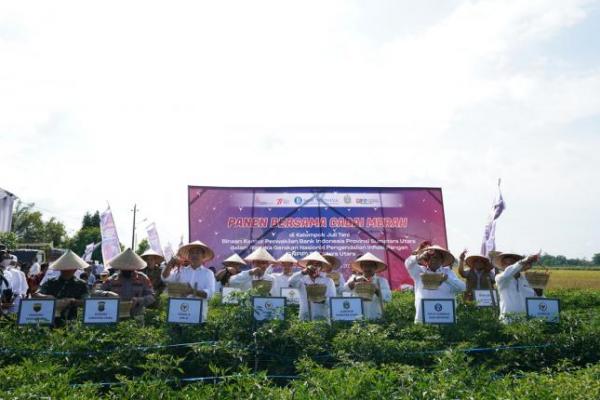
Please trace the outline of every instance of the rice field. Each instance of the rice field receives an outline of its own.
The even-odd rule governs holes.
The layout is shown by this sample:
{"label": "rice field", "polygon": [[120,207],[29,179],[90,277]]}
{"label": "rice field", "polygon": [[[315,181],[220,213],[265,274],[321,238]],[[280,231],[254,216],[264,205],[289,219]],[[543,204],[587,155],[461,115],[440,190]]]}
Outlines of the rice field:
{"label": "rice field", "polygon": [[550,275],[550,279],[548,285],[549,289],[563,288],[568,289],[600,289],[600,270],[585,270],[549,269]]}

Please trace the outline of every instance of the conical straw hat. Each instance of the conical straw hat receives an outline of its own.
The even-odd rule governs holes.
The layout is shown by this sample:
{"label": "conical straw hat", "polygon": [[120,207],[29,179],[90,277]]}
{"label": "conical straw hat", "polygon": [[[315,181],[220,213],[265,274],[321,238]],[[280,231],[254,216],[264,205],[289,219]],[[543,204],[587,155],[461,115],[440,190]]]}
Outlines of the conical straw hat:
{"label": "conical straw hat", "polygon": [[161,254],[151,249],[148,249],[140,256],[143,260],[147,262],[152,258],[156,258],[160,259],[161,262],[164,261],[164,256]]}
{"label": "conical straw hat", "polygon": [[236,253],[235,253],[221,263],[224,265],[231,265],[233,264],[238,265],[247,265],[247,263]]}
{"label": "conical straw hat", "polygon": [[487,257],[482,255],[471,255],[465,258],[465,260],[466,265],[473,269],[473,265],[476,261],[480,261],[484,263],[485,263],[487,268],[492,268],[491,260]]}
{"label": "conical straw hat", "polygon": [[279,263],[294,263],[294,264],[298,263],[298,260],[292,256],[289,252],[286,252],[285,254],[280,257],[277,261]]}
{"label": "conical straw hat", "polygon": [[509,265],[505,265],[505,259],[510,257],[512,258],[516,258],[520,260],[524,258],[524,256],[514,253],[500,253],[493,257],[492,261],[493,265],[499,269],[503,269],[507,267]]}
{"label": "conical straw hat", "polygon": [[367,252],[352,263],[352,269],[355,271],[362,272],[362,262],[372,262],[376,263],[377,267],[375,271],[377,273],[383,271],[387,269],[386,263],[371,253]]}
{"label": "conical straw hat", "polygon": [[256,261],[263,261],[273,263],[277,262],[276,261],[272,255],[263,247],[258,247],[258,248],[254,250],[251,254],[246,257],[245,260],[249,262]]}
{"label": "conical straw hat", "polygon": [[180,247],[177,253],[179,256],[189,260],[189,251],[193,248],[201,248],[204,252],[204,256],[202,262],[208,262],[214,258],[214,254],[213,250],[209,248],[206,244],[198,240],[197,240]]}
{"label": "conical straw hat", "polygon": [[89,266],[87,262],[86,262],[71,250],[67,250],[64,254],[57,259],[49,268],[50,269],[59,271],[66,270],[72,270],[83,269]]}
{"label": "conical straw hat", "polygon": [[424,248],[418,253],[421,254],[429,250],[432,250],[440,252],[444,255],[443,256],[442,266],[449,266],[453,265],[455,261],[455,257],[446,249],[438,245],[433,245]]}
{"label": "conical straw hat", "polygon": [[297,263],[304,268],[306,267],[309,261],[315,261],[321,263],[322,266],[328,266],[330,265],[326,258],[323,257],[320,253],[315,251],[309,254]]}
{"label": "conical straw hat", "polygon": [[130,249],[127,249],[109,261],[108,263],[113,269],[122,270],[139,270],[145,268],[147,264],[143,259]]}

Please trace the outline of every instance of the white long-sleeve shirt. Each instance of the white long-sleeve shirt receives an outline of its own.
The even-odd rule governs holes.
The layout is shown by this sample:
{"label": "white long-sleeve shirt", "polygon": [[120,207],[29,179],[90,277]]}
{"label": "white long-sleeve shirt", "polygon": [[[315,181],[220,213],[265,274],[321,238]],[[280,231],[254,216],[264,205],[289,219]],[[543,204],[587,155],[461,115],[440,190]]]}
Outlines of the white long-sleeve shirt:
{"label": "white long-sleeve shirt", "polygon": [[[324,274],[320,274],[314,281],[307,275],[303,275],[301,271],[295,273],[290,277],[289,282],[290,286],[298,289],[300,293],[299,316],[300,320],[309,320],[312,313],[312,320],[319,319],[329,319],[329,298],[337,296],[336,288],[333,280]],[[325,292],[326,299],[324,303],[319,303],[311,302],[310,307],[310,314],[306,290],[306,286],[311,284],[322,284],[327,286],[326,293]]]}
{"label": "white long-sleeve shirt", "polygon": [[265,272],[262,276],[251,275],[249,269],[233,276],[229,280],[229,286],[234,287],[240,288],[243,292],[252,289],[252,281],[259,280],[264,280],[273,282],[270,293],[271,296],[279,296],[279,293],[274,294],[275,286],[274,278],[272,275]]}
{"label": "white long-sleeve shirt", "polygon": [[433,290],[425,289],[421,279],[421,273],[434,273],[427,268],[418,264],[416,256],[412,254],[405,262],[406,268],[414,282],[415,304],[416,313],[415,314],[415,323],[423,323],[422,308],[422,299],[434,298],[455,299],[455,294],[466,290],[466,286],[464,282],[456,276],[451,267],[441,267],[435,272],[447,274],[447,280],[442,283],[437,289]]}
{"label": "white long-sleeve shirt", "polygon": [[500,318],[502,321],[509,322],[509,318],[507,318],[507,314],[516,313],[526,313],[526,297],[536,297],[535,291],[530,287],[528,281],[522,273],[517,279],[515,275],[522,271],[523,263],[520,261],[508,267],[502,272],[496,275],[496,283],[499,296]]}
{"label": "white long-sleeve shirt", "polygon": [[41,272],[41,268],[39,263],[36,260],[31,266],[28,272],[28,276],[31,277],[40,273]]}
{"label": "white long-sleeve shirt", "polygon": [[206,320],[208,313],[208,300],[212,298],[215,292],[216,282],[214,275],[212,271],[203,266],[193,268],[190,266],[186,266],[175,270],[176,269],[171,270],[169,275],[167,278],[161,277],[164,282],[171,283],[188,283],[194,290],[202,290],[207,293],[207,297],[203,303],[203,320]]}
{"label": "white long-sleeve shirt", "polygon": [[11,266],[6,270],[10,271],[12,278],[11,286],[14,293],[20,297],[24,297],[27,293],[28,289],[27,278],[24,272],[17,268]]}
{"label": "white long-sleeve shirt", "polygon": [[289,281],[292,275],[286,275],[283,273],[274,273],[270,275],[274,278],[273,286],[271,292],[271,296],[281,296],[281,288],[286,288],[290,287]]}
{"label": "white long-sleeve shirt", "polygon": [[[382,317],[382,311],[380,301],[376,295],[373,295],[370,301],[363,301],[363,310],[365,319],[377,319]],[[374,275],[371,281],[376,287],[379,286],[381,293],[382,302],[390,302],[392,298],[392,295],[388,281],[384,278],[378,275]],[[354,289],[350,289],[349,284],[357,277],[353,274],[343,286],[343,291],[352,293],[352,295],[358,297]]]}

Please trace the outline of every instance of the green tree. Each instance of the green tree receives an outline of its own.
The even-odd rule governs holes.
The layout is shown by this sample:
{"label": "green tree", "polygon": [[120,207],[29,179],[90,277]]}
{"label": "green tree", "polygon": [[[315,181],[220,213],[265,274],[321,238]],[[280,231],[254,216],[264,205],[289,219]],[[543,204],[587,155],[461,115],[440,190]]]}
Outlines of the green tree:
{"label": "green tree", "polygon": [[17,244],[17,237],[15,233],[13,232],[0,232],[0,244],[4,245],[9,249],[15,249]]}
{"label": "green tree", "polygon": [[593,256],[592,261],[593,265],[597,265],[600,266],[600,253],[595,253]]}
{"label": "green tree", "polygon": [[143,254],[144,252],[150,248],[150,246],[147,238],[144,238],[143,240],[139,242],[136,252],[139,255]]}
{"label": "green tree", "polygon": [[15,206],[12,221],[12,231],[16,234],[18,242],[23,243],[27,243],[52,242],[55,247],[61,247],[66,243],[67,239],[66,230],[64,224],[53,217],[44,223],[42,212],[34,210],[35,203],[25,203],[18,201]]}

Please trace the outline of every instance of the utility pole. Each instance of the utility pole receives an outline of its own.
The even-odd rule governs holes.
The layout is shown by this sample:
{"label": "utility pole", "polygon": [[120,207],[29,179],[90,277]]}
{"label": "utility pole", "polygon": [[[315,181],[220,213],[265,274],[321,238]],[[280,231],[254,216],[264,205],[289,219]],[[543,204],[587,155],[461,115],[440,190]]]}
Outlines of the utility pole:
{"label": "utility pole", "polygon": [[134,252],[135,250],[135,241],[136,217],[136,213],[137,209],[136,204],[134,204],[133,213],[133,218],[132,237],[132,241],[131,248]]}

